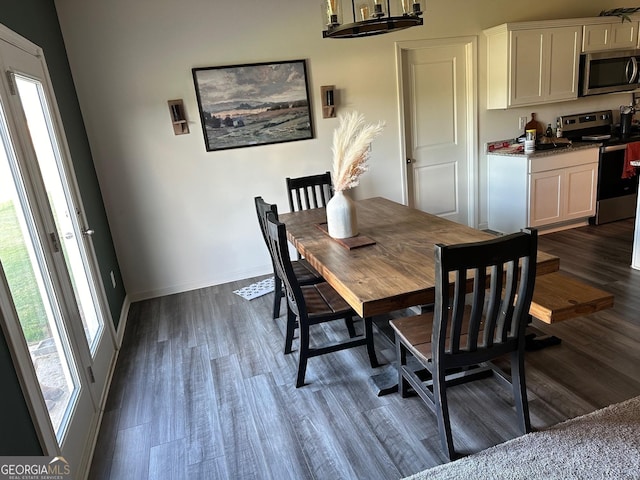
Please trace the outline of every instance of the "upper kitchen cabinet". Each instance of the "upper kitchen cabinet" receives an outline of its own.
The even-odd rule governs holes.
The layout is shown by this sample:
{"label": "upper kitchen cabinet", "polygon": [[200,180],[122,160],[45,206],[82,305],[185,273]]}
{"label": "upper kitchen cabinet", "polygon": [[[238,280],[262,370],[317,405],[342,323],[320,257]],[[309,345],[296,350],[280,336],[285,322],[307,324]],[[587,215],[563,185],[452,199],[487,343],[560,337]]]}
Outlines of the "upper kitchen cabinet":
{"label": "upper kitchen cabinet", "polygon": [[542,22],[525,22],[504,24],[484,31],[487,41],[487,109],[500,109],[577,99],[578,93],[578,69],[582,35],[582,24],[571,24],[561,21],[546,21]]}
{"label": "upper kitchen cabinet", "polygon": [[629,48],[634,49],[638,47],[638,21],[634,21],[624,22],[619,21],[611,23],[607,23],[584,25],[582,49],[583,53],[587,53],[606,50],[621,49]]}

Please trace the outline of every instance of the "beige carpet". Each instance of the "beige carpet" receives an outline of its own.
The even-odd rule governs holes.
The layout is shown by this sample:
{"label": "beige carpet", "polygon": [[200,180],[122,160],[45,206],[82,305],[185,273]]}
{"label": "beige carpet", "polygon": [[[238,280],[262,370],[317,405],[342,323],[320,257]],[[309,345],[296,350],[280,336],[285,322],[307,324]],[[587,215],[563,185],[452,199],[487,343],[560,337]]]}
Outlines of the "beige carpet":
{"label": "beige carpet", "polygon": [[432,480],[461,479],[465,480],[502,479],[616,479],[640,479],[640,396],[580,417],[575,418],[541,431],[530,433],[465,458],[418,473],[408,478],[412,480]]}

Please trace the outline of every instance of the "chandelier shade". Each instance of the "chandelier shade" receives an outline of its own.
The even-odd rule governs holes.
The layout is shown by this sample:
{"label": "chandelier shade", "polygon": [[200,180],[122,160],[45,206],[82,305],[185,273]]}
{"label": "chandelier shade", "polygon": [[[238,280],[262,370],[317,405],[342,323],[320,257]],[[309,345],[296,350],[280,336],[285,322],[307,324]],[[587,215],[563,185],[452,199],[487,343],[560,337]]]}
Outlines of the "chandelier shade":
{"label": "chandelier shade", "polygon": [[[356,0],[351,0],[353,23],[342,23],[342,9],[341,0],[326,0],[326,21],[327,29],[322,32],[324,38],[357,38],[383,34],[416,26],[423,25],[421,4],[414,0],[396,0],[399,4],[399,15],[393,16],[391,12],[391,0],[361,0],[356,11]],[[360,13],[358,17],[356,12]]]}

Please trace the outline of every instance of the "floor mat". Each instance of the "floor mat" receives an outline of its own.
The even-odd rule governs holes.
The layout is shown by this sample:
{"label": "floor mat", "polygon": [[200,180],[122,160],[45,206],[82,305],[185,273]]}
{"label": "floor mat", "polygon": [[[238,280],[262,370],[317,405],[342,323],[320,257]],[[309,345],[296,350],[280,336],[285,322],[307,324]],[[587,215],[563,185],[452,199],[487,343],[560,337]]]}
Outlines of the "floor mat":
{"label": "floor mat", "polygon": [[233,293],[238,295],[247,300],[251,300],[259,297],[265,295],[274,291],[274,277],[271,277],[255,283],[242,288],[238,290],[233,291]]}

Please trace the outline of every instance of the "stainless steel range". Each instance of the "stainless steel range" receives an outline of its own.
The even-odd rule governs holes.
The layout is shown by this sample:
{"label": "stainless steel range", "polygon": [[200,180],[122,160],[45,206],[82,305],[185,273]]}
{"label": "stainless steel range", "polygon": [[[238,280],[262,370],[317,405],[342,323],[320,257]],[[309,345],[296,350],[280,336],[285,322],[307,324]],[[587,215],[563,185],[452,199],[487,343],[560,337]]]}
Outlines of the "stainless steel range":
{"label": "stainless steel range", "polygon": [[611,110],[602,111],[562,116],[561,119],[564,136],[575,142],[592,142],[601,143],[599,160],[596,215],[589,220],[593,224],[599,224],[635,217],[638,187],[638,176],[623,179],[622,175],[627,144],[631,142],[640,141],[640,134],[632,131],[622,137],[618,129],[613,124],[613,115]]}

